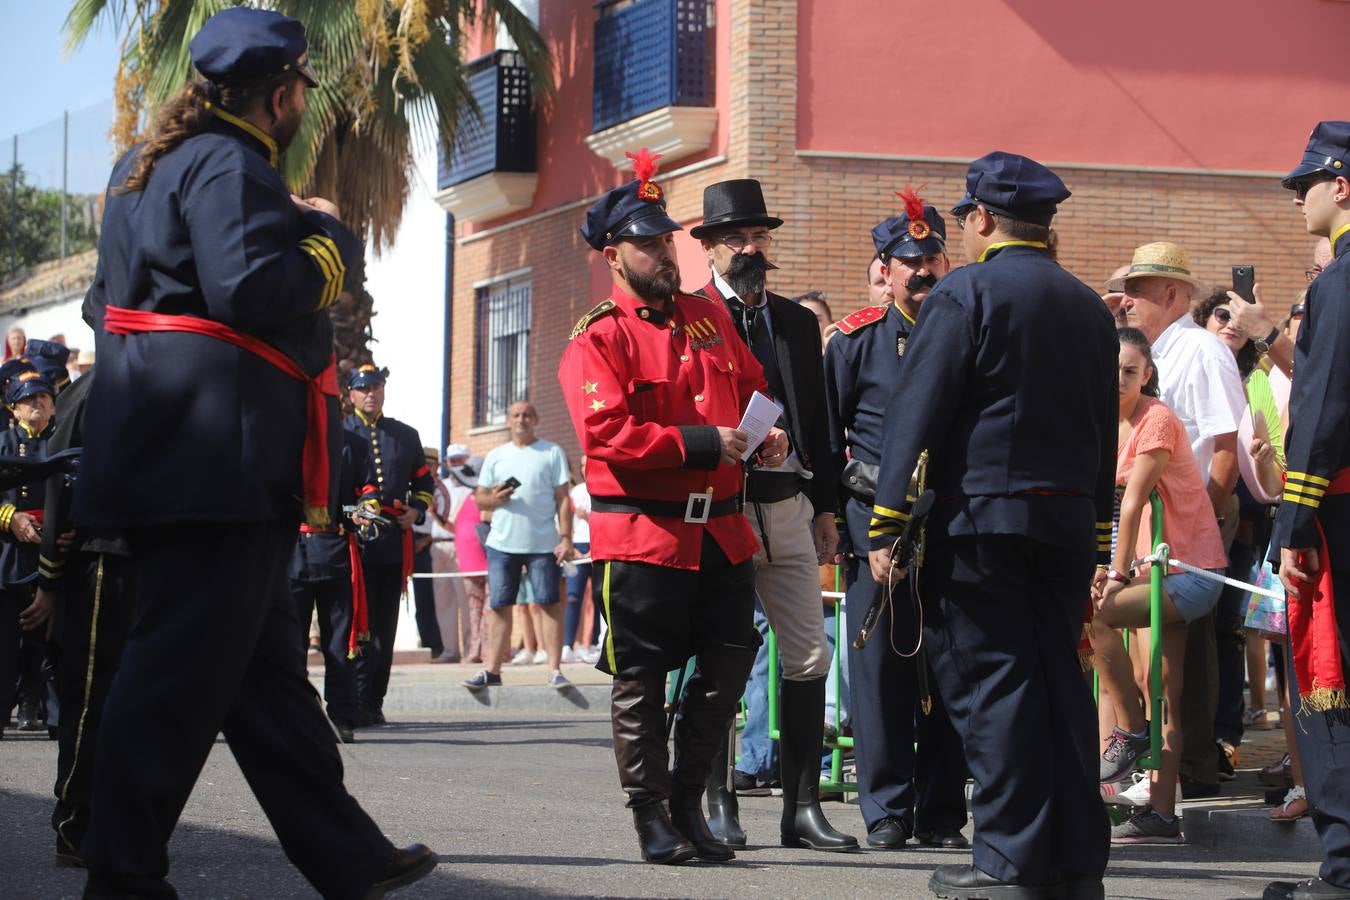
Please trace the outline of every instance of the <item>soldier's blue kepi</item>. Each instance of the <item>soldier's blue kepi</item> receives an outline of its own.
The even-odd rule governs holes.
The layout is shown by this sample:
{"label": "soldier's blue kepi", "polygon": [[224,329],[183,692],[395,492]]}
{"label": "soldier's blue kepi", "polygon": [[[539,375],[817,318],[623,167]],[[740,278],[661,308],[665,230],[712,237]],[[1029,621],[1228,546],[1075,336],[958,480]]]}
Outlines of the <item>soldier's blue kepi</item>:
{"label": "soldier's blue kepi", "polygon": [[894,257],[907,258],[916,258],[944,252],[946,231],[944,219],[932,205],[925,204],[917,190],[906,186],[905,190],[895,192],[904,204],[904,211],[901,215],[888,218],[874,227],[871,232],[879,259],[885,261]]}
{"label": "soldier's blue kepi", "polygon": [[1350,121],[1322,121],[1317,124],[1311,134],[1301,163],[1282,180],[1283,188],[1293,190],[1298,182],[1312,175],[1323,173],[1327,175],[1350,177]]}
{"label": "soldier's blue kepi", "polygon": [[239,6],[223,10],[210,18],[190,41],[189,48],[192,64],[203,77],[215,83],[229,84],[291,71],[298,72],[313,88],[318,86],[317,76],[308,61],[305,28],[299,21],[273,11]]}
{"label": "soldier's blue kepi", "polygon": [[366,363],[351,370],[348,376],[347,389],[372,387],[384,383],[390,374],[388,368],[380,368],[371,363]]}
{"label": "soldier's blue kepi", "polygon": [[681,226],[668,216],[662,189],[653,179],[661,154],[651,154],[646,147],[637,153],[625,153],[633,162],[637,179],[624,184],[608,192],[587,211],[586,221],[580,231],[587,243],[597,251],[623,238],[655,236],[681,230]]}
{"label": "soldier's blue kepi", "polygon": [[3,387],[5,403],[11,406],[24,399],[40,393],[45,393],[54,397],[56,392],[50,381],[25,358],[16,358],[6,361],[0,368],[0,387]]}
{"label": "soldier's blue kepi", "polygon": [[1030,158],[1001,151],[994,151],[974,161],[967,172],[965,196],[951,208],[954,215],[978,204],[984,206],[988,211],[1022,221],[1049,227],[1059,203],[1071,196],[1071,192],[1054,172]]}
{"label": "soldier's blue kepi", "polygon": [[63,344],[46,340],[34,339],[28,341],[25,349],[24,356],[32,366],[42,374],[53,387],[60,389],[68,385],[70,380],[67,365],[71,350]]}

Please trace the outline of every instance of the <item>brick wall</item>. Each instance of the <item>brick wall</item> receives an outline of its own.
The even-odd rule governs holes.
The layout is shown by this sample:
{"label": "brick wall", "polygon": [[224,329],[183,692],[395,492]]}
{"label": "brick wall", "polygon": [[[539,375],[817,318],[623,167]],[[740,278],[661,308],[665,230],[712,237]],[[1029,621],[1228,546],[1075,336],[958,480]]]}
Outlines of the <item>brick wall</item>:
{"label": "brick wall", "polygon": [[[906,184],[925,185],[923,195],[944,212],[963,193],[965,164],[797,155],[796,0],[737,0],[730,9],[730,96],[717,99],[731,110],[726,162],[662,182],[673,218],[686,223],[700,217],[703,187],[726,178],[755,177],[763,181],[768,207],[786,222],[775,234],[773,253],[780,270],[771,274],[771,287],[789,296],[812,288],[825,291],[838,318],[866,303],[865,275],[873,250],[868,232],[874,224],[900,208],[893,192]],[[1129,261],[1134,246],[1153,240],[1172,240],[1188,248],[1196,274],[1209,283],[1227,284],[1232,263],[1254,264],[1267,301],[1283,310],[1301,289],[1314,242],[1276,179],[1063,167],[1059,172],[1074,193],[1056,220],[1062,264],[1097,289],[1114,268]],[[531,397],[541,413],[540,434],[575,453],[577,445],[556,378],[557,364],[575,321],[603,297],[593,295],[589,250],[577,232],[585,208],[574,208],[458,244],[454,274],[453,373],[448,399],[452,440],[465,441],[478,454],[508,439],[505,430],[472,434],[475,323],[474,282],[530,266],[534,301],[530,351]],[[958,229],[952,228],[949,251],[954,265],[965,263]],[[894,148],[903,153],[905,136],[897,134]]]}

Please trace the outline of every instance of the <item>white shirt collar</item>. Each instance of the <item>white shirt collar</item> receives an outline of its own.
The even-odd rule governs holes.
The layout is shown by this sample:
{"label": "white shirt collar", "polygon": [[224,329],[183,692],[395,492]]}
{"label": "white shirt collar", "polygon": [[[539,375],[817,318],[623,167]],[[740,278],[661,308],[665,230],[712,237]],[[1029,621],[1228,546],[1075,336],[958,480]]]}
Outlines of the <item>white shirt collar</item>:
{"label": "white shirt collar", "polygon": [[1163,332],[1153,343],[1151,349],[1155,355],[1165,354],[1169,346],[1184,329],[1191,328],[1200,328],[1188,313],[1184,313],[1179,318],[1166,328]]}

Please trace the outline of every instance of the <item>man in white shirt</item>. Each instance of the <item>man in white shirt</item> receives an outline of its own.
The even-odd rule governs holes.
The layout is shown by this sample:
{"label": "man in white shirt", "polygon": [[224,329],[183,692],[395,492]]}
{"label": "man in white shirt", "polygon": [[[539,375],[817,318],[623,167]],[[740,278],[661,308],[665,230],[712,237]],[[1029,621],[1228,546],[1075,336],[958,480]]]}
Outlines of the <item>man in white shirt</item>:
{"label": "man in white shirt", "polygon": [[[1143,332],[1151,343],[1162,399],[1183,422],[1222,532],[1230,540],[1238,506],[1233,492],[1238,476],[1237,433],[1247,401],[1234,355],[1218,338],[1194,322],[1190,314],[1191,296],[1199,281],[1192,275],[1186,250],[1170,242],[1155,242],[1138,247],[1124,279],[1124,297],[1121,304],[1129,324]],[[1182,790],[1186,800],[1218,793],[1218,759],[1213,740],[1213,721],[1217,699],[1217,648],[1211,613],[1190,623],[1185,659],[1181,719],[1183,729]]]}

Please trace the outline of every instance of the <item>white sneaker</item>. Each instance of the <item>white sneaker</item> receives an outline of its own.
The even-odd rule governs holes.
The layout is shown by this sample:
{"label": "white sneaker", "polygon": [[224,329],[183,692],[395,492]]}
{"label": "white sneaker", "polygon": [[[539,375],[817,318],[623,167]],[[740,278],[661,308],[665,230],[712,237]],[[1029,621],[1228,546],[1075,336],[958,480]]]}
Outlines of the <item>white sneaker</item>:
{"label": "white sneaker", "polygon": [[600,651],[598,647],[593,647],[583,651],[580,655],[579,660],[585,664],[594,665],[599,661],[600,655]]}
{"label": "white sneaker", "polygon": [[560,662],[565,664],[570,663],[575,663],[580,661],[578,656],[569,645],[562,648]]}
{"label": "white sneaker", "polygon": [[531,664],[534,660],[534,655],[530,653],[527,649],[522,648],[510,658],[509,664],[514,665],[524,665]]}
{"label": "white sneaker", "polygon": [[[1127,788],[1124,781],[1111,784],[1104,784],[1100,786],[1103,801],[1109,804],[1131,807],[1142,807],[1149,806],[1151,802],[1151,792],[1150,773],[1146,771],[1134,771],[1131,776],[1132,783]],[[1179,781],[1175,789],[1175,802],[1180,803],[1182,799]]]}
{"label": "white sneaker", "polygon": [[548,655],[546,651],[540,648],[534,655],[532,660],[534,664],[543,664],[548,662]]}

